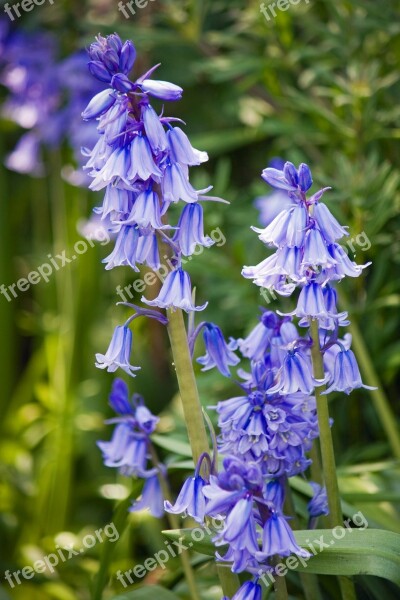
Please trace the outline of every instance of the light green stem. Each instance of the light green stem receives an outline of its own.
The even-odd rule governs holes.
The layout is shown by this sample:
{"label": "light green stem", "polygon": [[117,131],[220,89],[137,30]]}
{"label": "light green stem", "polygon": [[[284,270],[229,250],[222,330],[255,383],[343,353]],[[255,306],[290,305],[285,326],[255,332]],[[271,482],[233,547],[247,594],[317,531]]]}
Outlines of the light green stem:
{"label": "light green stem", "polygon": [[[180,309],[166,311],[169,320],[168,329],[174,364],[177,376],[183,410],[194,462],[196,465],[200,456],[205,452],[210,453],[209,445],[204,421],[191,357],[188,344],[187,335],[182,313]],[[230,597],[236,592],[240,585],[238,576],[225,567],[216,565],[224,595]]]}
{"label": "light green stem", "polygon": [[[328,397],[321,394],[327,386],[323,385],[315,388],[315,393],[319,427],[321,455],[324,478],[328,501],[329,511],[329,521],[332,528],[339,526],[343,526],[343,522],[338,483],[337,479],[335,458],[329,418]],[[323,359],[320,347],[318,320],[312,319],[311,324],[310,331],[313,344],[311,349],[314,377],[321,380],[325,377]],[[343,600],[354,600],[356,596],[353,583],[348,577],[338,577]]]}
{"label": "light green stem", "polygon": [[[384,392],[383,386],[377,374],[366,345],[358,326],[354,321],[349,327],[352,338],[352,344],[362,373],[364,377],[364,383],[377,388],[378,389],[369,391],[376,411],[386,435],[394,457],[400,458],[400,437],[398,428],[396,424],[397,420],[391,408],[390,403]],[[344,297],[343,292],[340,297]]]}
{"label": "light green stem", "polygon": [[[201,600],[199,592],[197,588],[194,572],[190,560],[189,554],[187,550],[183,550],[180,555],[180,559],[185,577],[189,588],[190,596],[192,600]],[[172,499],[171,493],[167,479],[160,470],[158,478],[165,499],[171,501]],[[169,524],[171,528],[176,530],[180,528],[180,524],[176,515],[171,513],[166,513]],[[150,446],[150,452],[154,465],[159,465],[159,461],[157,453],[152,443]]]}
{"label": "light green stem", "polygon": [[[320,590],[317,576],[313,574],[299,572],[299,575],[306,600],[322,600],[322,596]],[[292,517],[291,524],[294,530],[299,530],[299,524],[296,512],[291,488],[288,481],[286,481],[286,486],[285,511]]]}

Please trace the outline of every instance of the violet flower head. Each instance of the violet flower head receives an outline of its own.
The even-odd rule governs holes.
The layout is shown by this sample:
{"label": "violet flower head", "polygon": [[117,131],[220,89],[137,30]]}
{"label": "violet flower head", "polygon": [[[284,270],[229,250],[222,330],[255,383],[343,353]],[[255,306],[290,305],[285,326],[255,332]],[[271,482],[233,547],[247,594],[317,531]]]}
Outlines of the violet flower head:
{"label": "violet flower head", "polygon": [[208,303],[206,303],[201,306],[195,306],[192,299],[191,286],[190,278],[188,273],[179,267],[168,274],[158,295],[155,299],[151,300],[142,297],[142,302],[150,306],[154,306],[162,308],[180,308],[186,312],[197,311],[204,310]]}

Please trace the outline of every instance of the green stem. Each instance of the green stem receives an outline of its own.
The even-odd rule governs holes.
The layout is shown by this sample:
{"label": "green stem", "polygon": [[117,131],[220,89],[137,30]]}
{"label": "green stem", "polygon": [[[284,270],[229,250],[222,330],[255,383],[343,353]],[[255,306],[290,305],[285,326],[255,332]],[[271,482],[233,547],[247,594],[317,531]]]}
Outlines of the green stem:
{"label": "green stem", "polygon": [[[322,596],[320,590],[317,576],[313,574],[299,572],[299,575],[306,600],[322,600]],[[286,482],[285,510],[292,517],[291,524],[294,530],[299,530],[299,524],[294,504],[292,492],[288,480]]]}
{"label": "green stem", "polygon": [[352,322],[349,328],[352,338],[352,344],[360,366],[361,371],[364,376],[364,382],[369,385],[378,389],[369,391],[376,411],[386,435],[393,454],[396,458],[400,458],[400,437],[396,417],[393,413],[389,401],[384,392],[382,384],[377,374],[362,335],[357,324]]}
{"label": "green stem", "polygon": [[[332,528],[343,525],[343,521],[337,477],[334,450],[329,419],[329,412],[327,396],[321,394],[327,387],[323,385],[315,388],[315,393],[319,427],[319,433],[323,472],[327,494],[329,510],[329,521]],[[318,320],[312,318],[311,323],[310,331],[313,344],[311,349],[313,368],[313,372],[315,379],[323,379],[325,375],[324,371],[323,360],[319,340],[319,331]],[[346,577],[338,577],[343,600],[352,600],[356,598],[354,586],[351,580]]]}
{"label": "green stem", "polygon": [[[284,576],[276,576],[274,582],[275,600],[288,600],[288,595],[286,583],[286,580]],[[280,563],[281,559],[279,556],[274,556],[271,561],[272,566],[276,566]]]}
{"label": "green stem", "polygon": [[[168,329],[172,352],[180,393],[186,425],[195,465],[200,457],[204,452],[210,453],[206,429],[204,421],[191,357],[188,344],[187,335],[182,312],[180,309],[166,311],[169,320]],[[236,592],[240,585],[238,576],[225,567],[217,565],[218,572],[224,595],[231,596]]]}
{"label": "green stem", "polygon": [[[190,596],[192,600],[201,600],[199,592],[197,588],[194,572],[190,560],[189,554],[187,550],[184,550],[180,555],[180,559],[185,577],[189,588]],[[169,485],[167,479],[159,469],[159,475],[158,477],[163,494],[165,499],[171,501],[172,497]],[[171,528],[176,530],[180,528],[180,524],[177,516],[171,513],[167,513],[167,518]],[[155,466],[160,464],[160,462],[156,451],[152,443],[150,446],[150,453]]]}

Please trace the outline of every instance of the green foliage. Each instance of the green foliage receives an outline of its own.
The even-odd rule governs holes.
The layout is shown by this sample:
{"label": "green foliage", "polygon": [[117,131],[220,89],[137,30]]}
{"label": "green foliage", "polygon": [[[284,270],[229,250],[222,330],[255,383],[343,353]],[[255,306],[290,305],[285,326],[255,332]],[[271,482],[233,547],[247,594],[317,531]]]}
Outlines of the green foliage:
{"label": "green foliage", "polygon": [[[184,100],[167,110],[184,120],[194,145],[209,152],[211,161],[195,174],[194,183],[202,188],[213,182],[215,194],[230,200],[231,205],[206,205],[206,231],[221,228],[227,243],[207,250],[189,265],[200,301],[209,300],[206,319],[219,323],[227,336],[243,337],[256,322],[258,304],[265,304],[257,289],[239,276],[243,264],[255,264],[264,257],[264,249],[249,228],[259,222],[253,199],[269,192],[259,173],[273,156],[311,164],[316,184],[333,186],[326,199],[333,212],[348,224],[357,262],[373,261],[363,278],[340,284],[342,303],[357,327],[359,347],[364,349],[364,380],[376,380],[396,431],[393,414],[399,414],[400,320],[400,169],[398,154],[400,25],[396,0],[324,0],[294,5],[268,23],[259,11],[259,0],[156,0],[127,20],[117,9],[117,3],[75,0],[39,6],[16,22],[16,27],[44,27],[56,33],[65,54],[90,42],[95,34],[115,31],[136,42],[142,70],[160,61],[159,79],[169,79],[185,87]],[[122,268],[106,275],[100,262],[109,252],[109,247],[98,246],[26,293],[9,303],[1,295],[0,394],[1,435],[0,458],[0,572],[19,569],[55,549],[61,534],[77,541],[113,519],[113,504],[139,494],[141,489],[102,465],[95,440],[109,438],[107,396],[112,381],[93,367],[94,353],[106,348],[113,326],[124,321],[125,309],[117,306],[116,285],[132,283],[132,271]],[[392,536],[400,534],[399,472],[379,409],[383,400],[360,389],[349,398],[337,395],[332,401],[335,443],[346,515],[362,510],[372,527],[388,530],[355,532],[312,561],[321,574],[341,562],[347,568],[393,578]],[[100,202],[94,195],[72,187],[60,178],[61,165],[70,160],[68,148],[44,157],[48,175],[40,179],[18,176],[0,167],[0,282],[9,285],[44,263],[48,254],[66,250],[68,256],[79,236],[75,224]],[[109,547],[99,545],[58,568],[56,576],[39,575],[12,590],[2,579],[0,598],[44,600],[89,600],[97,584],[98,598],[189,598],[177,558],[125,592],[114,574],[131,568],[164,547],[158,522],[144,514],[128,516],[127,526],[118,543]],[[182,415],[175,397],[176,383],[163,329],[137,320],[134,355],[143,370],[130,389],[143,393],[149,406],[161,416],[157,445],[163,458],[172,463],[171,482],[175,494],[185,473],[192,469]],[[236,392],[233,383],[212,372],[202,373],[197,365],[201,401],[206,408]],[[358,578],[360,600],[397,597],[387,581]],[[214,569],[194,560],[205,600],[220,598]],[[311,490],[297,478],[293,484],[296,507],[302,528],[306,528],[306,506]],[[1,122],[2,158],[13,147],[21,132],[7,121]],[[292,597],[302,598],[297,575],[290,579]],[[343,547],[363,534],[367,543],[359,548]],[[329,580],[323,587],[324,598],[335,598]],[[196,356],[204,351],[199,341]]]}

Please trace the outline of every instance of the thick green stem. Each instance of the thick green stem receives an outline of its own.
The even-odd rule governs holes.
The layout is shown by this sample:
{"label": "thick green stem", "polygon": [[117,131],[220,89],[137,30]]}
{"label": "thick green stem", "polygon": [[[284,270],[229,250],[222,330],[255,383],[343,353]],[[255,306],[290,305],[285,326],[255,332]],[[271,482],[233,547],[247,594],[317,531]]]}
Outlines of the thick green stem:
{"label": "thick green stem", "polygon": [[[319,427],[321,455],[323,472],[328,501],[329,511],[329,521],[332,528],[339,526],[343,526],[343,521],[337,477],[334,450],[329,419],[329,415],[328,400],[327,396],[321,394],[327,386],[323,385],[315,388],[315,393]],[[318,320],[312,319],[311,324],[310,331],[313,344],[311,350],[313,366],[313,374],[316,379],[322,380],[325,376],[322,355],[319,340],[319,333]],[[351,580],[345,577],[338,577],[343,600],[354,600],[356,597],[354,586]]]}
{"label": "thick green stem", "polygon": [[[200,456],[205,452],[210,453],[210,450],[195,377],[188,342],[182,311],[179,309],[166,311],[169,320],[168,329],[172,352],[186,424],[194,462],[196,465]],[[217,566],[220,580],[224,595],[231,597],[237,590],[240,585],[239,578],[226,567],[222,566]]]}

